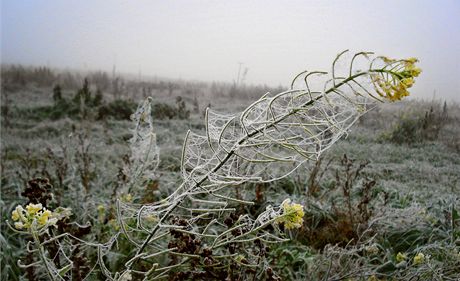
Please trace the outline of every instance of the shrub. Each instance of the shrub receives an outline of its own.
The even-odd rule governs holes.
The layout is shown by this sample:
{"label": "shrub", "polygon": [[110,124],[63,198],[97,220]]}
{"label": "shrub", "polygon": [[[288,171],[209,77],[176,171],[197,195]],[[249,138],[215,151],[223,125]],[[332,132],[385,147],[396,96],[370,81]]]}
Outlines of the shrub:
{"label": "shrub", "polygon": [[433,141],[438,139],[440,131],[446,124],[448,120],[447,115],[447,108],[445,104],[443,112],[436,112],[432,105],[429,111],[426,111],[424,115],[412,116],[404,116],[398,119],[397,123],[391,131],[382,135],[382,138],[391,142],[399,144],[412,144],[427,141]]}
{"label": "shrub", "polygon": [[178,96],[176,99],[176,107],[170,105],[166,103],[155,103],[153,106],[152,115],[156,120],[173,119],[189,119],[190,115],[190,111],[188,110],[185,101],[181,98],[183,97]]}
{"label": "shrub", "polygon": [[99,120],[105,119],[110,117],[116,120],[130,120],[130,115],[134,112],[136,108],[136,104],[134,102],[127,100],[115,100],[105,105],[99,106],[97,118]]}
{"label": "shrub", "polygon": [[177,109],[172,106],[168,104],[164,103],[157,103],[153,105],[153,107],[152,114],[155,119],[160,120],[167,119],[171,119],[175,118],[176,114],[177,114],[176,110]]}

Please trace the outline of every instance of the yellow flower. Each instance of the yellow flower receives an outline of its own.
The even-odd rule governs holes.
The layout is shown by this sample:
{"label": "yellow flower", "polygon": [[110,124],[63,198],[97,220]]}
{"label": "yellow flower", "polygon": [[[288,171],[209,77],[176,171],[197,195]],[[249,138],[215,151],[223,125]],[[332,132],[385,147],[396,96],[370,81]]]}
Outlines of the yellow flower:
{"label": "yellow flower", "polygon": [[417,67],[413,67],[410,71],[411,76],[414,77],[418,77],[419,75],[422,71],[421,69]]}
{"label": "yellow flower", "polygon": [[283,213],[277,220],[278,223],[284,223],[285,230],[286,229],[290,229],[299,228],[302,226],[303,222],[304,211],[303,210],[303,206],[299,204],[291,203],[291,199],[286,199],[281,205],[283,209]]}
{"label": "yellow flower", "polygon": [[44,209],[43,212],[40,213],[38,217],[38,221],[39,225],[45,226],[48,221],[49,217],[52,215],[51,211]]}
{"label": "yellow flower", "polygon": [[18,205],[12,213],[12,220],[15,221],[14,226],[18,229],[25,229],[30,230],[34,225],[33,229],[42,229],[51,226],[56,226],[57,221],[65,217],[60,214],[59,211],[66,210],[69,214],[69,210],[61,207],[56,209],[58,211],[55,213],[43,207],[42,204],[31,204],[33,203],[27,205],[25,210],[21,205]]}
{"label": "yellow flower", "polygon": [[418,62],[418,60],[414,58],[403,61],[404,63],[404,69],[405,70],[401,71],[401,75],[408,77],[418,77],[421,72],[421,69],[415,66],[415,62]]}
{"label": "yellow flower", "polygon": [[425,259],[425,255],[422,253],[418,253],[418,254],[414,256],[413,260],[413,264],[416,265],[424,263]]}
{"label": "yellow flower", "polygon": [[380,57],[387,66],[391,66],[392,71],[384,68],[380,71],[377,71],[371,75],[371,80],[377,93],[382,97],[391,101],[395,101],[400,100],[404,97],[409,96],[409,93],[407,89],[413,86],[415,77],[419,76],[422,70],[414,65],[419,59],[414,58],[398,61],[384,57]]}
{"label": "yellow flower", "polygon": [[408,88],[412,87],[414,83],[414,79],[411,77],[409,78],[405,78],[401,80],[401,83],[407,88]]}
{"label": "yellow flower", "polygon": [[407,255],[400,252],[398,252],[398,254],[396,256],[396,260],[397,262],[401,262],[407,259]]}
{"label": "yellow flower", "polygon": [[13,221],[17,221],[21,218],[20,217],[19,213],[17,209],[16,209],[12,211],[12,215],[11,216]]}
{"label": "yellow flower", "polygon": [[413,57],[409,58],[405,60],[407,63],[413,64],[419,61],[417,58]]}
{"label": "yellow flower", "polygon": [[34,215],[39,211],[42,209],[42,205],[41,203],[37,204],[34,204],[30,203],[30,204],[26,206],[27,213],[30,215]]}
{"label": "yellow flower", "polygon": [[28,220],[25,214],[26,211],[24,209],[21,205],[18,205],[12,212],[11,216],[13,221],[15,221],[20,222],[21,228],[24,228],[24,223],[27,223],[28,221]]}

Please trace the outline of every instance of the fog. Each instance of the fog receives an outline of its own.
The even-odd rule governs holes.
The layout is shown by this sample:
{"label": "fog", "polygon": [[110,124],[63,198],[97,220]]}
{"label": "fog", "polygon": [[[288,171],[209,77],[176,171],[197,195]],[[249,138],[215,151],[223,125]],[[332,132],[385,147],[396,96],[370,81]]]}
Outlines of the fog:
{"label": "fog", "polygon": [[236,81],[240,66],[242,73],[247,67],[246,84],[288,85],[293,75],[303,70],[329,70],[329,65],[336,54],[345,49],[356,51],[367,50],[397,58],[417,56],[423,71],[412,92],[412,96],[424,98],[440,98],[460,100],[460,1],[396,1],[160,1],[96,1],[92,0],[68,1],[27,1],[3,0],[1,11],[1,63],[15,63],[87,70],[104,70],[110,72],[115,64],[117,71],[146,76],[229,82]]}

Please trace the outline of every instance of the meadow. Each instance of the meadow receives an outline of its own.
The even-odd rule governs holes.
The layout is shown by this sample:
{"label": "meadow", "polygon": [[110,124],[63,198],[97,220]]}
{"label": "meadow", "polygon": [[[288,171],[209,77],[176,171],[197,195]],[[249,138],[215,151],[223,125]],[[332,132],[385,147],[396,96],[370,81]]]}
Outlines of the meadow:
{"label": "meadow", "polygon": [[[184,174],[184,142],[188,130],[206,135],[206,108],[227,114],[240,112],[267,92],[279,93],[287,89],[229,83],[210,83],[135,77],[99,72],[84,73],[18,66],[4,65],[2,69],[1,182],[1,280],[50,280],[47,264],[57,267],[56,280],[301,280],[460,280],[460,105],[439,99],[423,100],[413,97],[396,102],[378,104],[375,108],[367,112],[333,145],[280,180],[263,182],[241,180],[230,183],[225,193],[218,193],[225,203],[214,210],[216,203],[198,192],[192,194],[197,199],[173,214],[150,250],[157,255],[134,257],[151,229],[163,222],[153,208],[148,216],[136,211],[139,206],[160,207],[178,187]],[[61,210],[57,225],[35,238],[14,228],[12,213],[18,205],[24,206],[39,203],[51,210]],[[291,228],[286,221],[270,217],[298,204],[303,208],[301,225]],[[156,144],[148,143],[158,154],[139,152],[146,145],[133,137],[152,125]],[[263,221],[264,233],[243,237],[244,232],[254,232],[239,225],[259,222],[262,213],[268,215],[270,223]],[[216,226],[198,221],[191,222],[200,206],[208,208],[206,215],[215,219]],[[149,166],[151,174],[139,171],[139,181],[133,180],[139,162]],[[210,241],[215,238],[223,247],[215,251]],[[50,239],[65,233],[72,234],[62,238]],[[39,259],[40,254],[50,260]]]}

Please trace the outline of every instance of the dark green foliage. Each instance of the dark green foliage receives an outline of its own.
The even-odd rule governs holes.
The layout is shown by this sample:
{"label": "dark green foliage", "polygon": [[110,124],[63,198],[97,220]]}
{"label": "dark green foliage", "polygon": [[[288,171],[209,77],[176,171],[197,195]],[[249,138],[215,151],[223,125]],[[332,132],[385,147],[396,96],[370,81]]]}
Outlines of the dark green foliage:
{"label": "dark green foliage", "polygon": [[49,119],[54,120],[60,119],[65,117],[69,117],[73,118],[77,116],[80,109],[74,105],[63,100],[63,101],[55,106],[42,106],[30,108],[22,109],[17,109],[16,114],[22,118],[31,120],[40,121]]}
{"label": "dark green foliage", "polygon": [[99,120],[105,119],[110,117],[116,120],[130,120],[130,115],[137,109],[137,104],[132,101],[128,100],[114,100],[114,101],[100,107],[99,108],[97,118]]}
{"label": "dark green foliage", "polygon": [[420,128],[421,128],[420,124],[419,119],[407,118],[402,118],[399,122],[395,127],[389,134],[387,138],[389,141],[400,144],[405,143],[412,143],[417,142],[421,139],[418,136]]}
{"label": "dark green foliage", "polygon": [[175,118],[176,114],[176,108],[168,104],[164,103],[158,103],[153,105],[152,112],[153,118],[156,120],[171,119]]}
{"label": "dark green foliage", "polygon": [[170,105],[166,103],[157,103],[153,105],[152,111],[152,115],[154,119],[154,120],[175,119],[189,119],[190,117],[190,110],[188,110],[185,102],[183,98],[179,96],[179,97],[176,98],[176,107]]}

